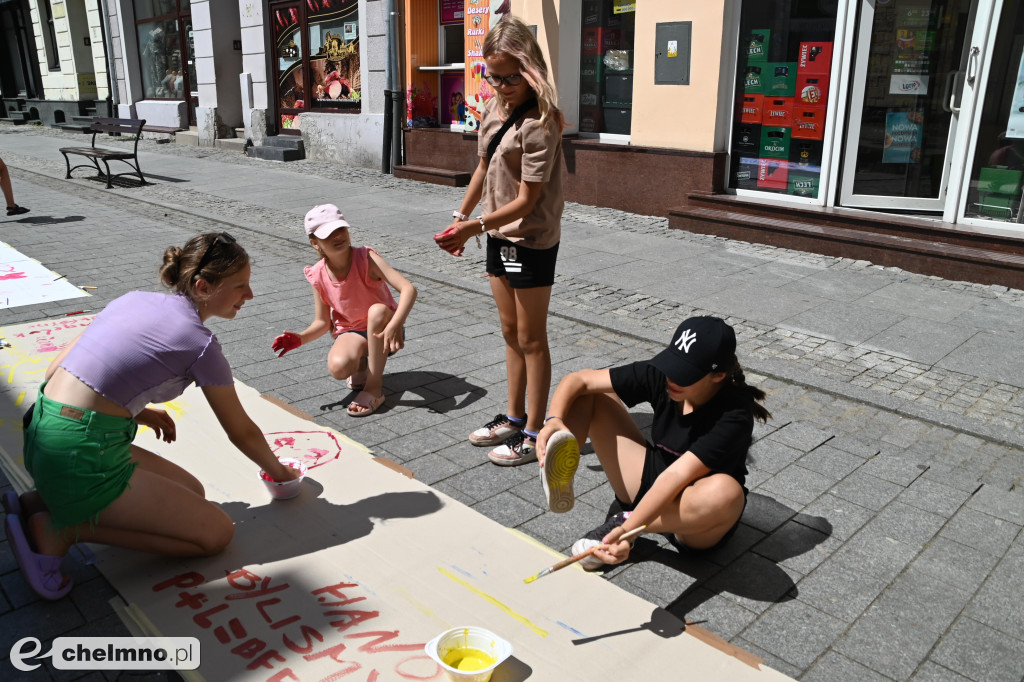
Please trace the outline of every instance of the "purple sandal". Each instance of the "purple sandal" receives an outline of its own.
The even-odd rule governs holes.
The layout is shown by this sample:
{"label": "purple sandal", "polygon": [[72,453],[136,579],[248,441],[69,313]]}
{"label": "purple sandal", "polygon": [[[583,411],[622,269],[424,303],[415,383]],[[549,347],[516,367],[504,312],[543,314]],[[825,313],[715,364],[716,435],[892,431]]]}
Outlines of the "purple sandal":
{"label": "purple sandal", "polygon": [[[17,514],[8,513],[5,518],[5,525],[7,536],[22,574],[28,584],[40,597],[50,600],[56,600],[65,596],[73,586],[73,580],[61,572],[62,557],[40,554],[32,550],[27,539],[26,530]],[[3,499],[7,503],[7,495]]]}

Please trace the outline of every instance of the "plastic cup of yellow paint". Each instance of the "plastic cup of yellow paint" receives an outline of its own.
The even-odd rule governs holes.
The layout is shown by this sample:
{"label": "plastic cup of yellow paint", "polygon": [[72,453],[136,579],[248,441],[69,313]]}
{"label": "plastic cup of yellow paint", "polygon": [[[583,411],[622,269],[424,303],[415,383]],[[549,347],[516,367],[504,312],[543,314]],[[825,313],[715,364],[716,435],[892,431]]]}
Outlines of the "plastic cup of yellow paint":
{"label": "plastic cup of yellow paint", "polygon": [[289,481],[280,482],[275,480],[267,473],[263,470],[259,471],[260,478],[264,483],[273,499],[282,500],[292,499],[300,494],[301,490],[301,484],[307,472],[307,468],[305,464],[298,460],[284,458],[279,461],[284,465],[299,470],[301,475],[297,478]]}
{"label": "plastic cup of yellow paint", "polygon": [[425,653],[442,667],[450,680],[454,682],[488,682],[495,668],[512,654],[512,647],[510,643],[484,628],[472,626],[455,627],[440,634],[425,645]]}

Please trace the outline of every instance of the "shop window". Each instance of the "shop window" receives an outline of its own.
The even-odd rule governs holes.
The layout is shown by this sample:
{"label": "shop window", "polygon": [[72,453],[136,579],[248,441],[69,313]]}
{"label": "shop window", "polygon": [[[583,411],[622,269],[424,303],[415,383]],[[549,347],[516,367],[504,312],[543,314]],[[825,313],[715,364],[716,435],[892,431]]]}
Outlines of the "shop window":
{"label": "shop window", "polygon": [[604,133],[628,135],[631,129],[633,89],[633,56],[635,29],[635,3],[622,0],[582,0],[580,74],[579,127],[581,133]]}
{"label": "shop window", "polygon": [[[149,99],[190,99],[196,82],[192,49],[190,6],[189,0],[134,0],[144,98]],[[183,58],[183,45],[187,48],[189,56]]]}
{"label": "shop window", "polygon": [[56,34],[52,9],[50,4],[50,0],[40,0],[40,4],[43,9],[45,16],[46,31],[44,35],[44,51],[46,56],[49,71],[60,71],[60,62],[57,47]]}
{"label": "shop window", "polygon": [[830,90],[831,61],[836,25],[836,3],[792,2],[788,0],[766,0],[758,3],[743,3],[741,13],[735,112],[730,150],[730,186],[735,189],[746,189],[816,198],[819,194],[827,106]]}
{"label": "shop window", "polygon": [[358,3],[352,0],[340,2],[336,0],[306,0],[302,2],[283,2],[270,5],[276,56],[274,61],[278,123],[281,131],[298,133],[300,112],[308,111],[336,111],[359,112],[361,108],[361,89]]}
{"label": "shop window", "polygon": [[1024,166],[1024,5],[1017,3],[1004,3],[996,31],[988,82],[981,114],[965,213],[966,217],[986,219],[1019,224],[1024,223]]}

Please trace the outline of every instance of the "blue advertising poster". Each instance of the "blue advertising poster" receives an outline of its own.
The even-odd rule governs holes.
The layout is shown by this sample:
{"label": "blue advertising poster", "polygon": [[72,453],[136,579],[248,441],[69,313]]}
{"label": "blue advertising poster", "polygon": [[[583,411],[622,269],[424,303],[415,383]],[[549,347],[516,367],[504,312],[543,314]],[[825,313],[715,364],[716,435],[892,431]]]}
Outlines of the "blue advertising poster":
{"label": "blue advertising poster", "polygon": [[919,163],[921,158],[922,126],[925,117],[921,111],[914,112],[890,112],[886,114],[885,132],[882,163]]}

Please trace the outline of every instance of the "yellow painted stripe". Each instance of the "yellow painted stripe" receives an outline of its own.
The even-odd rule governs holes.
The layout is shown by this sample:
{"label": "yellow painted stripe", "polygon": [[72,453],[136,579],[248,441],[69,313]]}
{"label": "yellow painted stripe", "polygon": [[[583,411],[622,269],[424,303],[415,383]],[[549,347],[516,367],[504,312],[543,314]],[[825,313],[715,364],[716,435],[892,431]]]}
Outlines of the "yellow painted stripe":
{"label": "yellow painted stripe", "polygon": [[472,592],[495,606],[513,618],[521,622],[541,637],[547,637],[548,632],[537,626],[525,617],[517,613],[501,602],[470,584],[462,579],[457,577],[442,567],[438,566],[438,570],[444,575],[455,582],[463,586]]}

